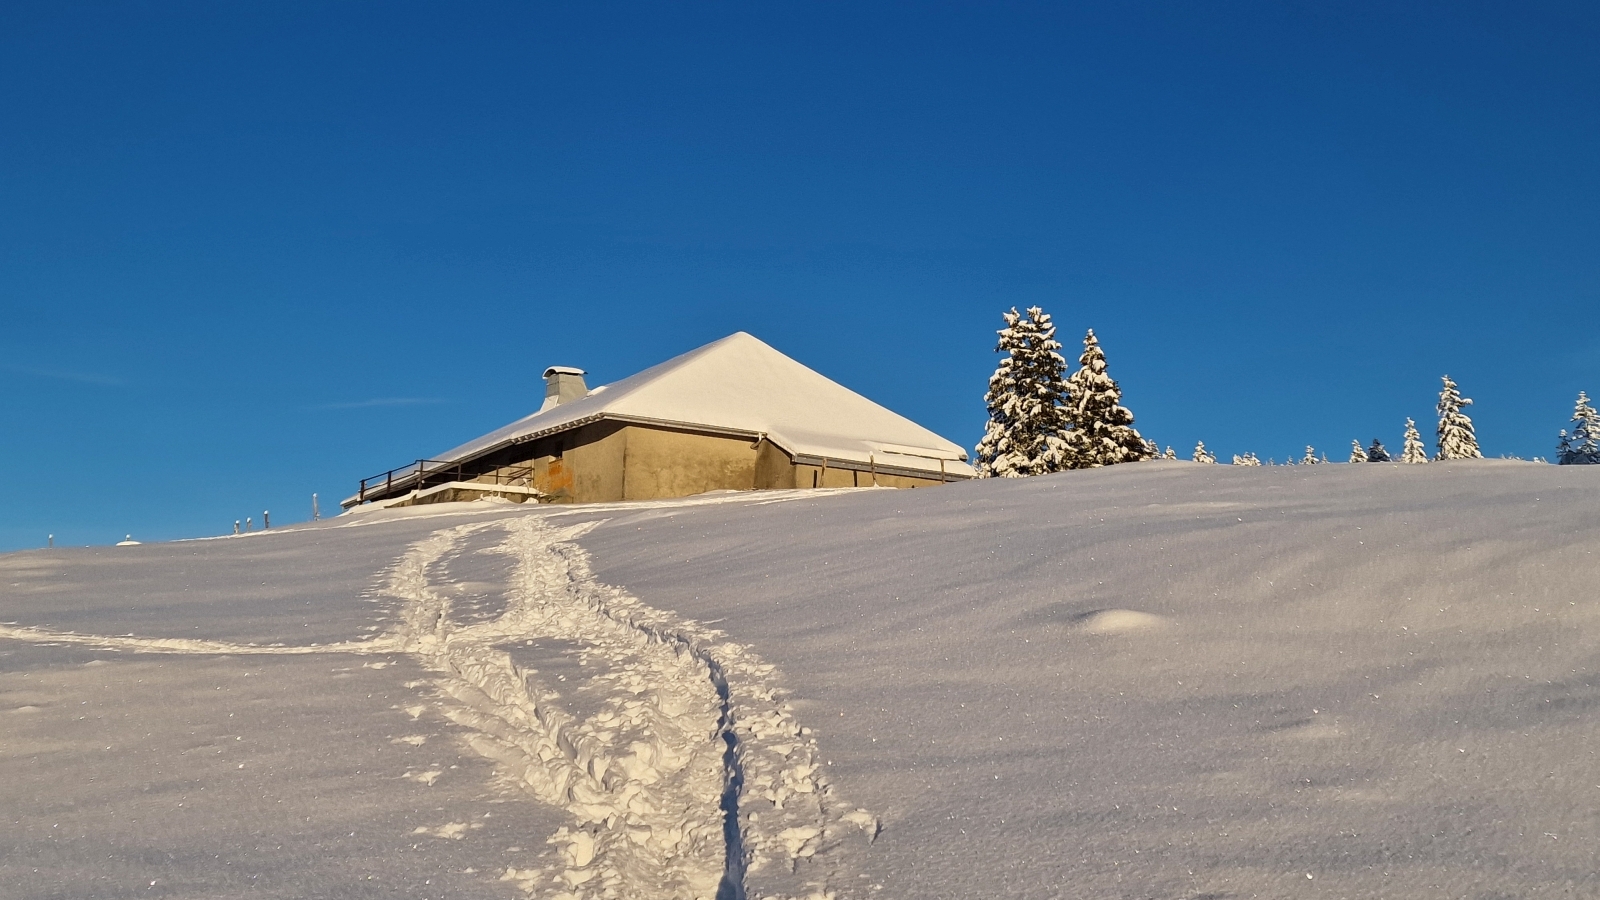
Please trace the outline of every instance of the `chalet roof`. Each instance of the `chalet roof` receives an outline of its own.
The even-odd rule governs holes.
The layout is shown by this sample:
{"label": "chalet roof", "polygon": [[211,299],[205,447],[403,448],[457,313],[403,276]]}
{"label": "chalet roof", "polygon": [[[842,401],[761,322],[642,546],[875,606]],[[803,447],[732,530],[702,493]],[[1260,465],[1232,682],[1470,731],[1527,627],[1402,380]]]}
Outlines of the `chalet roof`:
{"label": "chalet roof", "polygon": [[502,448],[602,420],[727,432],[755,438],[762,435],[795,457],[857,462],[937,472],[971,476],[963,448],[813,371],[745,332],[736,333],[611,384],[594,388],[586,397],[542,410],[453,449],[436,459],[461,463]]}

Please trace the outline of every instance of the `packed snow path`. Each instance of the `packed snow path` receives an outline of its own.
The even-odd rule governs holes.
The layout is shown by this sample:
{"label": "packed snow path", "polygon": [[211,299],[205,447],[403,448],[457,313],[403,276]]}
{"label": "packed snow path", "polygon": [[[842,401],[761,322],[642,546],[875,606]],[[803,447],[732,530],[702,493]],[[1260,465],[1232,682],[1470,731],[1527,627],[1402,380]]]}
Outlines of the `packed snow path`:
{"label": "packed snow path", "polygon": [[[794,719],[769,665],[716,631],[650,608],[627,593],[594,580],[586,553],[572,541],[596,523],[555,527],[539,516],[443,528],[417,543],[393,566],[385,592],[401,604],[398,627],[371,640],[300,646],[272,646],[188,639],[85,635],[0,625],[0,638],[150,653],[302,656],[310,653],[410,654],[434,674],[449,718],[469,730],[468,743],[533,796],[570,814],[572,821],[548,839],[559,848],[559,863],[541,868],[509,867],[502,877],[529,893],[561,900],[591,898],[835,897],[851,847],[865,846],[879,829],[875,816],[843,806],[822,774],[815,741]],[[587,668],[604,670],[581,684],[595,712],[579,718],[552,685],[515,661],[511,649],[538,640],[575,644]],[[463,585],[450,580],[449,571],[479,554],[507,557],[513,564],[488,617],[479,604],[461,603]]]}
{"label": "packed snow path", "polygon": [[[843,838],[876,830],[875,818],[839,807],[820,771],[815,744],[783,703],[770,666],[717,632],[649,608],[624,592],[598,583],[589,572],[587,554],[572,541],[592,524],[556,528],[539,518],[526,518],[446,529],[417,544],[395,569],[389,590],[406,603],[400,633],[406,648],[441,675],[440,690],[456,702],[449,715],[473,731],[472,746],[516,776],[537,798],[570,811],[576,824],[551,838],[563,846],[564,865],[557,871],[510,871],[530,891],[562,887],[574,897],[741,897],[746,877],[762,885],[752,896],[827,895],[828,867],[801,865]],[[504,646],[535,637],[578,643],[608,669],[586,683],[604,694],[598,711],[582,720],[567,712],[553,688],[516,664]],[[451,560],[472,552],[500,553],[516,560],[504,614],[478,625],[453,621],[449,583],[439,576]],[[472,538],[504,531],[504,542],[474,551]]]}

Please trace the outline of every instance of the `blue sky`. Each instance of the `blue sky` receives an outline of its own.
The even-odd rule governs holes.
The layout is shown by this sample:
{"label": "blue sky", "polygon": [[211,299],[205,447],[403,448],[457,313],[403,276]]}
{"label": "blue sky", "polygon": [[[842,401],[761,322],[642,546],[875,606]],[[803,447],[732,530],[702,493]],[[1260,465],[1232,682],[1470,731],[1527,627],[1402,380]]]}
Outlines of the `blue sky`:
{"label": "blue sky", "polygon": [[1039,304],[1055,316],[1073,358],[1083,329],[1095,327],[1142,431],[1162,444],[1284,457],[1311,443],[1342,460],[1352,438],[1397,444],[1407,415],[1429,432],[1440,375],[1449,372],[1469,397],[1487,454],[1548,455],[1580,388],[1600,393],[1600,115],[1600,12],[1591,4],[1168,4],[9,4],[0,15],[0,460],[13,475],[0,503],[0,547],[213,535],[266,508],[279,523],[306,518],[314,490],[329,510],[364,476],[440,451],[535,409],[547,364],[581,365],[602,384],[739,329],[970,448],[980,435],[1001,310]]}

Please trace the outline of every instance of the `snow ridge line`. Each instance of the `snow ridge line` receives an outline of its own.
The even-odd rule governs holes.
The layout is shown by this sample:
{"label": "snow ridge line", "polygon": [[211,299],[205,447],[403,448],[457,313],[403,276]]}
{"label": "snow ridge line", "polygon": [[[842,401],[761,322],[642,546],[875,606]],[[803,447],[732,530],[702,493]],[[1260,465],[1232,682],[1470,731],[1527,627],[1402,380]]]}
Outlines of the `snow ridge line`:
{"label": "snow ridge line", "polygon": [[55,644],[85,646],[117,651],[198,655],[306,655],[328,653],[382,654],[398,652],[402,649],[400,641],[388,636],[358,641],[300,645],[267,645],[180,638],[141,638],[130,635],[90,635],[71,632],[57,632],[30,626],[18,626],[13,623],[0,624],[0,638],[49,645]]}

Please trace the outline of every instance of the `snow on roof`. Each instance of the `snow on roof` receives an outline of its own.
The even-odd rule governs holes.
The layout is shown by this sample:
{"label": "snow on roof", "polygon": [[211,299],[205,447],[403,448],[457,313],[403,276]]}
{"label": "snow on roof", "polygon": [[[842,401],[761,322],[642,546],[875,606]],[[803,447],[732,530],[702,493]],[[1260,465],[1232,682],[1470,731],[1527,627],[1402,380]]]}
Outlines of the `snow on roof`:
{"label": "snow on roof", "polygon": [[465,461],[507,446],[603,419],[731,431],[752,436],[762,435],[792,455],[867,463],[971,476],[963,448],[804,366],[747,333],[738,332],[594,391],[589,396],[535,413],[449,451],[436,459],[453,462]]}

